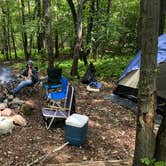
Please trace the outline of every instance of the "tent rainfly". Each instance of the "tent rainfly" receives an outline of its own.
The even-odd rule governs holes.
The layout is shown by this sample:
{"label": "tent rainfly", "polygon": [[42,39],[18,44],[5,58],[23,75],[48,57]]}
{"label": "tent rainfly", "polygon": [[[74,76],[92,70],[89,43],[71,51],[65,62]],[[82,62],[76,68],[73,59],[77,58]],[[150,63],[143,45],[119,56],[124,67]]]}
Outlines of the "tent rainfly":
{"label": "tent rainfly", "polygon": [[[138,99],[137,98],[138,88],[137,90],[139,78],[140,72],[141,55],[141,51],[140,50],[126,68],[120,77],[118,81],[118,84],[115,90],[114,89],[114,94],[134,100]],[[157,93],[158,98],[157,99],[158,103],[164,102],[165,104],[166,98],[166,34],[162,34],[158,39],[158,53],[157,55],[158,71],[156,83]]]}

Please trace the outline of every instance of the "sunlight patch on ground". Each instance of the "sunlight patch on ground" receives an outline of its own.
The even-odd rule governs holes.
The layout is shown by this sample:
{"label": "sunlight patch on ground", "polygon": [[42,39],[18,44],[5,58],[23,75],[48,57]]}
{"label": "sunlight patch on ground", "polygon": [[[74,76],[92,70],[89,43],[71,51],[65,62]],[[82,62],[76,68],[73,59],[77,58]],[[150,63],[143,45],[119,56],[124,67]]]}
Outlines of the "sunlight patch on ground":
{"label": "sunlight patch on ground", "polygon": [[93,128],[94,127],[102,127],[102,125],[92,120],[89,120],[88,125],[88,126]]}

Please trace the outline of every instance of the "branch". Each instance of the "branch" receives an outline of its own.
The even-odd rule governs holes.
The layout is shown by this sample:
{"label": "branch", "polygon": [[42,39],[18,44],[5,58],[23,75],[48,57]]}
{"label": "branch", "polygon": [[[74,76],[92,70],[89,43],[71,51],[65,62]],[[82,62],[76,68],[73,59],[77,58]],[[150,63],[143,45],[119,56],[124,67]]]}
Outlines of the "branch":
{"label": "branch", "polygon": [[28,164],[27,165],[27,166],[31,166],[35,164],[40,162],[40,163],[45,161],[50,154],[58,151],[65,147],[65,146],[69,144],[69,142],[66,142],[66,143],[59,147],[55,149],[54,149],[50,152],[41,156],[32,162]]}

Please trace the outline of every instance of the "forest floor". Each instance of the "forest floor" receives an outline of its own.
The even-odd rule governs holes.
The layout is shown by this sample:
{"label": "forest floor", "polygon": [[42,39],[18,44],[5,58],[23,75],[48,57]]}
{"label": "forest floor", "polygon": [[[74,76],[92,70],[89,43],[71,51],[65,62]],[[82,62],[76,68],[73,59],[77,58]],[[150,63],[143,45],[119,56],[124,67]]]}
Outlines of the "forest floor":
{"label": "forest floor", "polygon": [[133,112],[122,107],[116,104],[111,102],[111,100],[105,100],[104,95],[110,94],[115,86],[114,81],[110,80],[106,82],[102,82],[103,87],[100,92],[91,92],[87,91],[86,87],[87,86],[79,82],[75,83],[76,82],[71,83],[75,86],[76,104],[76,112],[80,114],[86,114],[89,118],[87,142],[83,145],[79,147],[68,145],[58,151],[53,153],[52,150],[62,146],[65,142],[64,131],[64,123],[59,123],[55,124],[55,126],[48,130],[45,128],[44,123],[41,112],[41,109],[44,105],[45,101],[43,96],[44,92],[44,88],[40,88],[38,92],[29,97],[35,102],[36,108],[30,116],[26,117],[27,123],[26,127],[15,126],[11,135],[0,135],[0,165],[7,166],[23,166],[32,163],[37,159],[44,155],[50,153],[47,157],[43,162],[31,164],[34,165],[40,165],[64,163],[76,163],[84,161],[94,161],[121,160],[132,160],[134,152],[136,118]]}

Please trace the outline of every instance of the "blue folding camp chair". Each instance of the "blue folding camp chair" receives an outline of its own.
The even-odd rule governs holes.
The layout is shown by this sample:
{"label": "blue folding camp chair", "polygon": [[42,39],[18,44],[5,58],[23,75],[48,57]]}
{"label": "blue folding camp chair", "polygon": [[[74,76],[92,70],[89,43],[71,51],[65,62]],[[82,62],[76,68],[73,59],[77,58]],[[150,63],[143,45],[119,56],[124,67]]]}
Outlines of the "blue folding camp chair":
{"label": "blue folding camp chair", "polygon": [[53,122],[56,118],[60,118],[65,119],[69,117],[72,111],[73,110],[71,110],[74,98],[73,99],[74,95],[74,87],[70,85],[68,85],[67,90],[66,96],[65,97],[64,106],[51,106],[42,108],[42,113],[45,123],[47,129],[49,129]]}
{"label": "blue folding camp chair", "polygon": [[54,68],[50,67],[52,68],[47,68],[47,72],[48,78],[47,76],[47,81],[48,82],[44,83],[44,87],[46,91],[46,94],[48,94],[50,90],[50,89],[54,90],[58,89],[62,87],[62,69],[58,67],[52,67]]}
{"label": "blue folding camp chair", "polygon": [[54,100],[55,101],[60,100],[65,98],[67,89],[68,81],[64,76],[62,76],[61,81],[61,85],[55,86],[57,85],[53,86],[52,87],[52,88],[55,87],[55,89],[60,87],[62,89],[59,91],[54,91],[49,93],[48,91],[46,94],[47,99]]}
{"label": "blue folding camp chair", "polygon": [[63,75],[61,78],[61,83],[59,84],[54,84],[52,85],[48,84],[44,84],[44,87],[46,91],[46,95],[47,94],[49,93],[49,89],[55,90],[59,88],[62,88],[63,85],[62,84],[63,80],[65,79]]}

